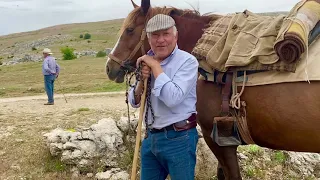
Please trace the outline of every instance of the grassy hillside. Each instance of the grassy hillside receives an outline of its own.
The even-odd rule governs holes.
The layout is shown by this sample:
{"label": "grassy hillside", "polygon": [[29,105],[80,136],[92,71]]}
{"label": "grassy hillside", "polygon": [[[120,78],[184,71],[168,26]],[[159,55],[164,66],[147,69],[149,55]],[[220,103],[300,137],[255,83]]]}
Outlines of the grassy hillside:
{"label": "grassy hillside", "polygon": [[[73,36],[75,40],[68,42],[63,43],[65,44],[56,44],[51,47],[54,52],[59,52],[58,47],[62,45],[68,45],[80,50],[80,49],[91,48],[101,48],[103,49],[107,47],[112,47],[117,38],[117,33],[121,26],[123,19],[117,19],[119,20],[102,21],[98,22],[82,23],[59,25],[46,28],[34,31],[12,34],[4,36],[0,36],[0,50],[5,49],[10,50],[8,49],[14,48],[16,43],[21,43],[30,41],[34,41],[41,38],[45,37],[59,34],[64,35],[68,34]],[[79,38],[80,34],[84,34],[89,32],[92,36],[91,43],[88,43]]]}
{"label": "grassy hillside", "polygon": [[[55,89],[57,93],[65,93],[113,91],[122,90],[125,88],[125,84],[119,84],[109,81],[105,73],[105,68],[106,58],[99,58],[92,56],[84,56],[74,60],[67,61],[61,60],[62,56],[59,48],[67,46],[73,48],[78,52],[83,50],[102,51],[108,48],[112,48],[118,37],[118,32],[122,24],[123,20],[116,20],[88,23],[69,24],[50,27],[35,31],[13,34],[0,37],[0,58],[4,62],[9,61],[16,57],[28,54],[40,56],[44,47],[51,48],[61,67],[61,74],[58,80],[55,84]],[[0,97],[7,97],[31,95],[44,94],[43,81],[43,77],[41,73],[41,62],[30,62],[7,66],[0,66]],[[57,35],[70,37],[69,39],[57,41],[48,40],[49,44],[47,46],[41,45],[34,47],[38,50],[31,49],[30,44],[39,44],[43,38],[49,38]],[[86,33],[91,34],[91,38],[86,40],[78,36]]]}
{"label": "grassy hillside", "polygon": [[[28,43],[29,42],[36,41],[45,37],[48,37],[56,35],[70,35],[73,37],[67,41],[63,42],[56,43],[49,46],[56,56],[60,57],[60,47],[65,46],[69,46],[73,48],[78,51],[89,49],[97,50],[102,50],[109,47],[113,47],[114,44],[117,39],[119,30],[122,24],[123,19],[116,20],[104,21],[97,22],[85,23],[81,23],[61,25],[46,28],[35,31],[26,32],[8,35],[4,36],[0,36],[0,56],[5,60],[9,54],[7,52],[13,52],[17,51],[18,44]],[[91,39],[85,40],[79,37],[82,33],[84,36],[85,32],[91,34]],[[24,53],[41,53],[41,51],[32,51],[31,47],[28,49],[24,49]],[[12,55],[14,56],[16,54],[12,53]]]}

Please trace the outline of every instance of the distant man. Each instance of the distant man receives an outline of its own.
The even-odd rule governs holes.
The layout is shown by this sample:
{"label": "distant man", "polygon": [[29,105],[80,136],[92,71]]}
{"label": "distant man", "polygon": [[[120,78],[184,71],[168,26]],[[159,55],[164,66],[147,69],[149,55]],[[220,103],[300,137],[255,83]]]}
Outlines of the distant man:
{"label": "distant man", "polygon": [[60,67],[56,62],[55,58],[51,56],[52,54],[51,50],[47,48],[46,47],[43,51],[44,60],[43,63],[42,68],[42,72],[44,76],[44,82],[45,88],[48,98],[48,102],[43,105],[54,105],[54,82],[57,77],[58,79],[58,76],[60,72]]}

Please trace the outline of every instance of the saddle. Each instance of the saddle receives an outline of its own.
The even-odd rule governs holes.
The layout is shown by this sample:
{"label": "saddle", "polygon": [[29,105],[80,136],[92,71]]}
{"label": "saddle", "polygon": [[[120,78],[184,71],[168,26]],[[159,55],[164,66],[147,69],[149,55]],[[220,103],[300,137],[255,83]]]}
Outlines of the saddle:
{"label": "saddle", "polygon": [[233,78],[237,76],[238,73],[234,72],[228,72],[230,71],[224,73],[222,72],[216,74],[215,77],[216,82],[220,86],[222,86],[222,90],[221,97],[222,101],[221,106],[220,116],[214,117],[213,122],[213,129],[211,134],[211,138],[220,146],[230,146],[250,144],[255,144],[250,135],[247,124],[246,119],[246,112],[245,110],[246,106],[245,102],[241,102],[241,105],[239,109],[234,108],[230,107],[231,98],[237,90],[233,88],[237,87],[232,86],[233,82]]}

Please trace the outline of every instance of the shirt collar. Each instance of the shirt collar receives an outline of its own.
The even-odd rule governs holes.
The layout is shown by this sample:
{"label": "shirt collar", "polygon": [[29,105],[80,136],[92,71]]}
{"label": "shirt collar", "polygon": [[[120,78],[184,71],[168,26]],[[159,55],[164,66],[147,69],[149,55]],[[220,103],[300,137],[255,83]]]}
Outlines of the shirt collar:
{"label": "shirt collar", "polygon": [[[177,43],[174,49],[169,56],[160,63],[160,65],[164,65],[167,64],[167,63],[171,57],[175,54],[178,49],[178,46]],[[151,48],[147,53],[147,55],[152,56],[154,56],[155,55],[153,51],[152,50]]]}

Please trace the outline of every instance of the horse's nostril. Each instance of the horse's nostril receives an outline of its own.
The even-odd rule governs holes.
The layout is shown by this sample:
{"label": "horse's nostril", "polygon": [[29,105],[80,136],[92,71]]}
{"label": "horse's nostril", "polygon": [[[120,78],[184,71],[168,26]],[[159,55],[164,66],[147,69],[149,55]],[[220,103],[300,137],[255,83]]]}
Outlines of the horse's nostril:
{"label": "horse's nostril", "polygon": [[106,72],[109,73],[109,68],[107,64],[106,68]]}

